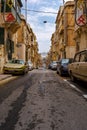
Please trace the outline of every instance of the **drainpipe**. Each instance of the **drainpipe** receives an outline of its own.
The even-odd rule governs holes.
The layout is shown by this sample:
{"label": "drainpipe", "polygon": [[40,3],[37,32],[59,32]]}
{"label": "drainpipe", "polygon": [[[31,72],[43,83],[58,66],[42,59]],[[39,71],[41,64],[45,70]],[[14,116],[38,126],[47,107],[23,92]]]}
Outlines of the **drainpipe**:
{"label": "drainpipe", "polygon": [[64,21],[64,41],[63,45],[64,47],[63,54],[63,58],[66,58],[66,50],[67,38],[67,15],[65,11],[65,1],[63,0],[63,4],[64,10],[63,8]]}

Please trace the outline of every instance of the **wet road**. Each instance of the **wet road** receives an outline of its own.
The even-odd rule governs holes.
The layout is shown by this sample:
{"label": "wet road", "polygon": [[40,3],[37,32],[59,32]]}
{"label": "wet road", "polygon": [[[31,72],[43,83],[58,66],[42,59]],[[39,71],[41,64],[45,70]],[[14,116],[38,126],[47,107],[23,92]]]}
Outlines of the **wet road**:
{"label": "wet road", "polygon": [[23,76],[19,76],[17,79],[11,81],[5,85],[0,86],[0,130],[87,130],[87,100],[83,98],[83,97],[80,92],[76,91],[66,82],[53,71],[47,70],[34,70]]}

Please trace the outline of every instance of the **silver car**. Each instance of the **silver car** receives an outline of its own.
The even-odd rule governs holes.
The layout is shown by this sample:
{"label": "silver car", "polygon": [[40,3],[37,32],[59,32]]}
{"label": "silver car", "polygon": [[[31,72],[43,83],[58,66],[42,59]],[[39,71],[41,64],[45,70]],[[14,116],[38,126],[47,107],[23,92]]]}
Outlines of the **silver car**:
{"label": "silver car", "polygon": [[57,61],[52,61],[50,65],[50,67],[52,70],[56,70],[57,68]]}

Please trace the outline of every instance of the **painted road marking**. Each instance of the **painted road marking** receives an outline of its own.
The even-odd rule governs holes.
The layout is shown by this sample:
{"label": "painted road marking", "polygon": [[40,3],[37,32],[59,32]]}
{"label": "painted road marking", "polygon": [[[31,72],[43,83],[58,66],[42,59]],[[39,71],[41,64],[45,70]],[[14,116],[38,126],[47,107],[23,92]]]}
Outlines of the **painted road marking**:
{"label": "painted road marking", "polygon": [[66,82],[73,88],[77,91],[81,93],[82,93],[82,95],[86,100],[87,98],[87,94],[83,94],[84,93],[74,85],[70,83],[65,79],[62,79]]}
{"label": "painted road marking", "polygon": [[87,94],[83,94],[83,97],[87,99]]}

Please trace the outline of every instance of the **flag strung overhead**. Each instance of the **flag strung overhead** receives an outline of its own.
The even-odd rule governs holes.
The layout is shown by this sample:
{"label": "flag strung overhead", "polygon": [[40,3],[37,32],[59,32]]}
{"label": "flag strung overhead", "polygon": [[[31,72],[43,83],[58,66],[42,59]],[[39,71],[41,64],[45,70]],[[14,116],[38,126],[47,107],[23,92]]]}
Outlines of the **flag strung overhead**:
{"label": "flag strung overhead", "polygon": [[79,26],[83,26],[87,24],[87,20],[86,17],[87,19],[86,8],[86,0],[76,0],[75,7],[76,5],[75,10],[75,20],[77,25]]}

